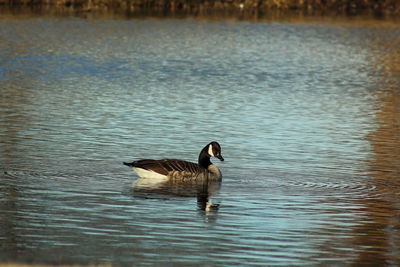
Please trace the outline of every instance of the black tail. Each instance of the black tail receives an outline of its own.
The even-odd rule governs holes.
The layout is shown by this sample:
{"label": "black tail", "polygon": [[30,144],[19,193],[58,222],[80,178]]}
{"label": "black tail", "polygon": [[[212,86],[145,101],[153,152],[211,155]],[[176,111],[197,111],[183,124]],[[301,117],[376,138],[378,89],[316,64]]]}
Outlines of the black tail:
{"label": "black tail", "polygon": [[133,163],[135,162],[130,163],[124,162],[122,163],[127,166],[132,167],[135,165]]}

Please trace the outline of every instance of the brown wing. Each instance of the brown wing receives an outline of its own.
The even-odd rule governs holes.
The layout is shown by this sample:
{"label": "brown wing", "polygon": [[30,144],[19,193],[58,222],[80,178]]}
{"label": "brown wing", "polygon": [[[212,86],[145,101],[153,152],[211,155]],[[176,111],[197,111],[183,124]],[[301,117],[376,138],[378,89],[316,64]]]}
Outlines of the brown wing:
{"label": "brown wing", "polygon": [[168,175],[169,172],[174,171],[183,171],[195,173],[200,172],[203,170],[198,164],[181,160],[171,159],[151,160],[153,159],[143,159],[145,160],[141,160],[133,162],[132,165],[134,167],[141,168],[159,173],[163,175]]}

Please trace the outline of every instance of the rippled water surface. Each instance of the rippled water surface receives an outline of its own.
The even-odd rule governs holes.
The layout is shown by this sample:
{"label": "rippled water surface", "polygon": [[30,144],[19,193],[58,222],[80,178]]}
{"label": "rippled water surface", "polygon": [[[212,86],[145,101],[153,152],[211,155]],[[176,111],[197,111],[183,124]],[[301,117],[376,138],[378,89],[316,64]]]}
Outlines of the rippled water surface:
{"label": "rippled water surface", "polygon": [[[370,263],[376,266],[399,266],[400,254],[400,28],[398,24],[375,20],[361,21],[354,19],[335,21],[252,21],[177,19],[85,19],[69,17],[18,17],[2,16],[0,24],[0,262],[64,263],[71,264],[107,263],[118,265],[259,265],[334,265],[346,266]],[[224,176],[221,184],[144,184],[121,162],[144,158],[175,158],[196,161],[201,148],[214,139],[221,144],[225,162],[216,162]]]}

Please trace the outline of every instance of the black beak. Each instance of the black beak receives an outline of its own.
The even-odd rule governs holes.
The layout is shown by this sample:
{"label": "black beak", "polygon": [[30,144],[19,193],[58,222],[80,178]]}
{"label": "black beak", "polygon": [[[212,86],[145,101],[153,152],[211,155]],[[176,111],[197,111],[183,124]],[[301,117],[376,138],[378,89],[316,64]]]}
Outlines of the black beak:
{"label": "black beak", "polygon": [[217,157],[220,161],[224,161],[224,157],[223,159],[222,155],[218,155]]}

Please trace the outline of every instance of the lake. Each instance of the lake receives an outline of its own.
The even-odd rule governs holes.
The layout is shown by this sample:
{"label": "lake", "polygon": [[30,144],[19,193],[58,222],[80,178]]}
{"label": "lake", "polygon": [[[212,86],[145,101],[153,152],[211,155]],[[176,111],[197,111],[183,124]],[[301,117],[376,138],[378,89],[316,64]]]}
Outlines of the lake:
{"label": "lake", "polygon": [[[281,20],[244,20],[188,17],[184,18],[142,18],[0,15],[0,262],[59,264],[108,264],[120,266],[252,266],[356,266],[363,264],[378,266],[400,266],[400,24],[396,20],[350,17],[346,18],[309,18]],[[225,161],[212,160],[223,172],[223,182],[211,184],[167,184],[138,183],[136,174],[121,162],[146,158],[176,158],[196,162],[200,149],[213,140],[220,142]]]}

